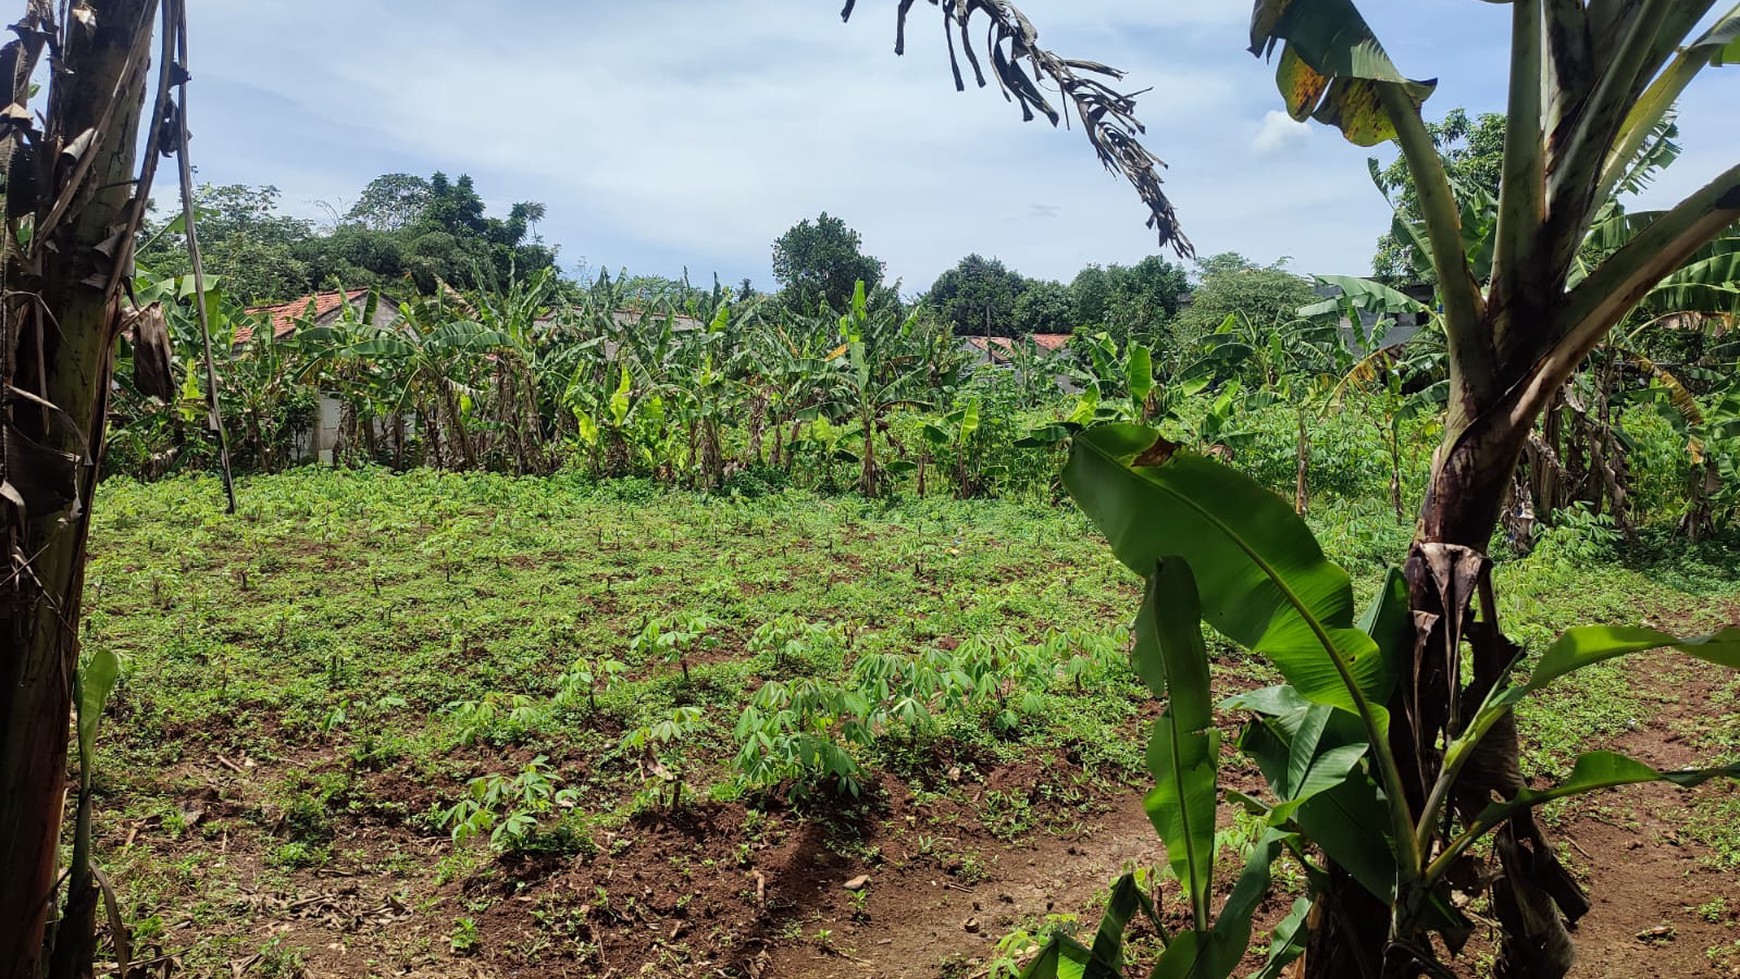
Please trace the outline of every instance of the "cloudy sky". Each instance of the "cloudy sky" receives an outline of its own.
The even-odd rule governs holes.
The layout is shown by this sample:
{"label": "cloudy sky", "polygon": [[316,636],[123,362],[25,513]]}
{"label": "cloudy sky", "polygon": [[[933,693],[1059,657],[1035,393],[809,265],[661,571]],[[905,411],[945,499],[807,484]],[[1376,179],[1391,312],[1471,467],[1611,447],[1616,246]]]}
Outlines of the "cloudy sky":
{"label": "cloudy sky", "polygon": [[[937,10],[917,5],[905,59],[892,55],[894,0],[861,0],[851,25],[839,23],[839,0],[520,0],[213,0],[192,5],[194,159],[204,182],[277,185],[289,210],[313,218],[348,207],[368,179],[385,172],[472,174],[494,212],[525,199],[548,205],[542,236],[560,245],[563,265],[742,279],[770,286],[769,243],[796,220],[825,210],[844,218],[912,293],[968,252],[994,255],[1027,274],[1068,280],[1085,263],[1131,262],[1156,249],[1133,190],[1099,167],[1081,134],[1028,123],[994,89],[953,92]],[[1153,88],[1140,104],[1150,147],[1169,163],[1167,190],[1200,254],[1234,250],[1264,262],[1290,256],[1297,272],[1363,273],[1389,212],[1367,178],[1364,151],[1326,129],[1295,125],[1280,111],[1271,67],[1245,53],[1249,0],[1026,0],[1021,5],[1053,50],[1126,68],[1131,89]],[[1404,72],[1442,80],[1428,112],[1501,108],[1509,7],[1472,0],[1384,0],[1363,5]],[[1681,109],[1686,154],[1653,193],[1659,198],[1696,187],[1732,161],[1740,119],[1740,68],[1706,77]]]}

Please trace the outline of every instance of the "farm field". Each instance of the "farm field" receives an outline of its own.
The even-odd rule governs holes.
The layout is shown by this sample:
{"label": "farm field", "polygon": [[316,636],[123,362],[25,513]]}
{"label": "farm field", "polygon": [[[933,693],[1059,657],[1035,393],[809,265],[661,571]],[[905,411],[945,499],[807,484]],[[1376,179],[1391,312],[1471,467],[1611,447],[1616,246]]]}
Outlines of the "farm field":
{"label": "farm field", "polygon": [[398,18],[383,4],[26,0],[8,43],[0,300],[0,979],[1740,979],[1740,166],[1733,161],[1740,7],[1708,1],[1541,0],[1384,10],[1353,0],[1260,0],[1243,7],[964,0],[870,4],[547,4],[504,20],[447,3]]}
{"label": "farm field", "polygon": [[[239,515],[224,515],[220,483],[204,476],[103,484],[95,513],[83,644],[120,653],[124,668],[97,747],[95,834],[133,935],[133,957],[197,976],[1012,976],[1053,930],[1089,939],[1112,880],[1124,868],[1151,871],[1169,920],[1186,913],[1143,807],[1145,726],[1160,710],[1127,661],[1140,586],[1085,518],[1065,504],[773,493],[755,498],[670,491],[643,480],[305,469],[241,480]],[[1557,803],[1545,811],[1562,857],[1580,877],[1598,872],[1577,977],[1740,975],[1740,791],[1720,780],[1687,793],[1657,785]],[[1628,548],[1574,526],[1550,530],[1530,558],[1500,561],[1495,572],[1507,632],[1535,652],[1572,624],[1643,622],[1688,636],[1740,622],[1740,563],[1731,547],[1643,542]],[[1737,757],[1740,713],[1733,676],[1662,656],[1613,661],[1582,671],[1523,707],[1524,770],[1538,782],[1562,778],[1576,752],[1612,745],[1662,768]],[[1411,537],[1386,504],[1322,500],[1309,520],[1364,602]],[[1224,696],[1276,682],[1265,666],[1211,637],[1213,688]],[[1254,842],[1251,818],[1223,802],[1217,841],[1230,868]],[[1305,884],[1285,857],[1259,919],[1272,925]],[[1255,792],[1262,778],[1234,752],[1229,726],[1222,751],[1226,786]],[[1457,966],[1479,975],[1481,934]],[[1131,957],[1159,951],[1137,928]]]}

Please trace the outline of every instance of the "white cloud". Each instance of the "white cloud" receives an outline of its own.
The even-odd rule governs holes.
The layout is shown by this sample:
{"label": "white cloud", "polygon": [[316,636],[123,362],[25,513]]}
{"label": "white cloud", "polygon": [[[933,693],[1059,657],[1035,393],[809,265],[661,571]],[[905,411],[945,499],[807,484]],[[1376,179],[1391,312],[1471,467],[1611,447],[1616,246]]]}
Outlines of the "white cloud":
{"label": "white cloud", "polygon": [[[1022,122],[994,88],[955,94],[935,8],[915,6],[904,60],[892,56],[894,0],[863,0],[850,26],[839,24],[837,0],[648,0],[631,4],[535,2],[505,17],[474,0],[362,3],[333,0],[211,0],[194,16],[195,156],[203,180],[275,184],[310,215],[314,201],[353,197],[372,176],[385,171],[472,173],[493,209],[527,198],[549,205],[543,235],[562,245],[564,258],[652,272],[751,276],[766,287],[770,242],[793,222],[827,209],[863,232],[866,246],[914,291],[969,251],[993,254],[1030,275],[1067,279],[1085,262],[1131,262],[1156,249],[1133,190],[1099,168],[1081,133]],[[1152,89],[1138,105],[1148,145],[1167,161],[1166,188],[1200,253],[1236,249],[1260,261],[1294,254],[1305,271],[1361,272],[1390,216],[1365,174],[1366,151],[1280,113],[1272,66],[1243,53],[1249,2],[1220,0],[1024,0],[1022,7],[1057,51],[1126,68],[1128,89]],[[1420,41],[1444,56],[1488,58],[1494,39],[1464,26],[1461,2],[1435,0],[1387,27],[1393,50]],[[1461,103],[1476,111],[1502,104],[1502,72],[1458,69],[1430,105],[1439,112]],[[1709,171],[1694,154],[1722,143],[1709,126],[1692,140],[1689,121],[1686,177]]]}
{"label": "white cloud", "polygon": [[1297,122],[1287,113],[1279,110],[1271,110],[1266,113],[1251,143],[1252,148],[1260,155],[1273,155],[1301,145],[1311,137],[1310,125]]}

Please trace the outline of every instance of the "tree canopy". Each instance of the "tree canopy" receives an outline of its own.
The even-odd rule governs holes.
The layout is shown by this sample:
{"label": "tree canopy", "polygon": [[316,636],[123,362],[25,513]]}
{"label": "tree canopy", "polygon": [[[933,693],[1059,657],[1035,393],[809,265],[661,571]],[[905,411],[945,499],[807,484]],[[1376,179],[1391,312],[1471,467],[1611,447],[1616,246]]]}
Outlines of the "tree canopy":
{"label": "tree canopy", "polygon": [[1299,309],[1318,298],[1309,281],[1285,270],[1285,260],[1266,266],[1256,264],[1236,253],[1222,253],[1198,261],[1201,282],[1191,295],[1190,305],[1180,313],[1171,331],[1173,343],[1188,345],[1214,331],[1230,314],[1242,315],[1258,328],[1287,323],[1297,318]]}
{"label": "tree canopy", "polygon": [[[327,288],[394,287],[431,295],[441,281],[460,288],[490,287],[555,266],[557,251],[531,234],[531,227],[547,213],[544,205],[532,202],[515,204],[506,218],[490,217],[471,177],[451,179],[439,171],[427,179],[409,174],[386,174],[368,183],[356,203],[333,228],[320,232],[311,221],[279,214],[280,192],[272,186],[204,185],[196,191],[201,248],[208,273],[222,277],[227,292],[249,303],[284,301]],[[180,274],[189,270],[180,221],[170,220],[145,228],[138,260],[160,274]]]}
{"label": "tree canopy", "polygon": [[995,258],[987,258],[976,253],[964,257],[955,267],[942,273],[927,293],[926,302],[957,335],[981,335],[1014,336],[1026,331],[1018,329],[1015,319],[1017,301],[1027,287],[1027,280]]}
{"label": "tree canopy", "polygon": [[[1488,112],[1471,119],[1463,108],[1450,110],[1440,123],[1426,123],[1427,130],[1444,161],[1447,174],[1463,196],[1476,191],[1497,200],[1502,178],[1506,116]],[[1372,268],[1377,278],[1394,283],[1405,280],[1432,282],[1434,274],[1430,268],[1415,267],[1414,250],[1396,237],[1393,230],[1380,237]],[[1375,184],[1405,220],[1419,220],[1419,196],[1405,159],[1399,158],[1380,169],[1374,159],[1370,164]]]}
{"label": "tree canopy", "polygon": [[797,312],[814,313],[822,304],[837,312],[849,308],[856,284],[861,280],[872,290],[881,284],[885,266],[883,262],[863,252],[861,235],[842,220],[823,211],[815,221],[804,219],[775,240],[772,252],[773,275],[782,287],[782,301],[787,308]]}

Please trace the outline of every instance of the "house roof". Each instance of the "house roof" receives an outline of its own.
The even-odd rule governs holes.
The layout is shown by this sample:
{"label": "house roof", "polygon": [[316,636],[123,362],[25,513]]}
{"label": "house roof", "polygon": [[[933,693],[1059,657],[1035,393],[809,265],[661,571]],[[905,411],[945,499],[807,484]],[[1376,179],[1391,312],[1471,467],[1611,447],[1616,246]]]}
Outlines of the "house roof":
{"label": "house roof", "polygon": [[[274,339],[282,339],[295,332],[298,326],[306,317],[318,321],[338,311],[346,302],[357,302],[368,295],[368,290],[352,290],[347,292],[325,292],[303,297],[292,302],[273,306],[250,307],[246,311],[249,315],[269,317],[272,323]],[[235,344],[247,343],[255,334],[253,326],[243,325],[237,328],[234,339]],[[312,302],[313,314],[309,317],[309,309]]]}
{"label": "house roof", "polygon": [[[971,336],[963,339],[968,346],[980,352],[989,354],[994,361],[1005,360],[1015,348],[1016,341],[1010,337],[990,336]],[[1027,337],[1042,353],[1053,354],[1064,348],[1072,338],[1072,334],[1032,334]]]}

